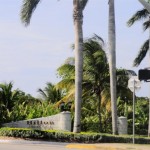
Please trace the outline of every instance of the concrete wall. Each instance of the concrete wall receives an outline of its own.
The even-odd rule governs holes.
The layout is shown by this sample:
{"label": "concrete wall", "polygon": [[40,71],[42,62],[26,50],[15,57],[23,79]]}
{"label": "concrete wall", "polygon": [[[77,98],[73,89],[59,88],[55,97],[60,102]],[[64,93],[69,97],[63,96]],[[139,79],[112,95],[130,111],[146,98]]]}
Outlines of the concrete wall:
{"label": "concrete wall", "polygon": [[71,113],[67,111],[66,112],[62,112],[56,115],[45,117],[32,119],[20,121],[8,123],[3,124],[4,127],[8,127],[23,128],[28,128],[44,130],[56,130],[71,131]]}

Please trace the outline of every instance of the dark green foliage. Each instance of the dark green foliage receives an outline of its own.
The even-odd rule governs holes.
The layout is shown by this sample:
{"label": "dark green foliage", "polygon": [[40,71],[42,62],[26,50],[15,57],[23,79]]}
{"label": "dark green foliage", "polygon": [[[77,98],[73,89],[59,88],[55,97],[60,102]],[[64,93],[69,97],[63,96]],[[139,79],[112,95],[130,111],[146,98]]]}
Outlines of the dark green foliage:
{"label": "dark green foliage", "polygon": [[13,86],[12,82],[8,83],[8,84],[6,83],[0,84],[0,124],[13,121],[23,120],[36,118],[49,116],[52,115],[59,113],[59,110],[53,105],[55,104],[50,104],[50,102],[37,99],[33,97],[29,94],[25,94],[25,93],[19,90],[12,90]]}
{"label": "dark green foliage", "polygon": [[30,22],[30,20],[33,13],[36,8],[36,7],[40,1],[41,0],[23,0],[23,4],[21,12],[21,19],[22,21],[25,25],[26,27]]}
{"label": "dark green foliage", "polygon": [[44,100],[52,104],[58,102],[61,98],[62,100],[63,95],[63,91],[59,89],[56,89],[55,84],[54,86],[51,82],[47,82],[46,85],[47,86],[43,89],[39,88],[38,91],[40,94],[43,100]]}
{"label": "dark green foliage", "polygon": [[[17,137],[27,139],[32,139],[36,140],[41,139],[39,140],[53,141],[70,142],[87,143],[125,143],[132,143],[132,136],[115,136],[107,134],[89,133],[74,133],[68,132],[54,131],[56,130],[50,131],[32,130],[28,129],[12,128],[0,128],[0,136]],[[136,137],[134,141],[138,144],[150,144],[150,138],[140,137]]]}

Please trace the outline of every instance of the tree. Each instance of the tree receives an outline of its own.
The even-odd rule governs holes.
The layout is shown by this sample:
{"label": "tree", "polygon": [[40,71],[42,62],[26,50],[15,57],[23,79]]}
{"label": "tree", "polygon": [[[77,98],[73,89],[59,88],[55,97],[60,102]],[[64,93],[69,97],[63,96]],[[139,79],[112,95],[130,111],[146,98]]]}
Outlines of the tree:
{"label": "tree", "polygon": [[[83,19],[83,11],[86,5],[88,0],[73,0],[73,18],[74,22],[75,38],[75,90],[76,88],[75,96],[75,115],[74,128],[74,132],[80,132],[81,128],[81,120],[80,122],[81,114],[81,108],[82,84],[82,77],[83,59],[82,55],[83,47],[83,33],[82,29]],[[24,1],[21,13],[21,18],[22,22],[26,25],[29,25],[32,14],[37,6],[41,0],[24,0]]]}
{"label": "tree", "polygon": [[[93,38],[91,38],[84,42],[84,50],[83,57],[84,55],[83,75],[84,73],[83,80],[83,90],[84,90],[83,94],[84,94],[83,98],[86,99],[85,104],[88,98],[89,99],[94,99],[95,96],[96,101],[95,103],[97,104],[96,108],[98,108],[97,113],[98,111],[99,125],[99,130],[101,133],[102,129],[102,124],[101,111],[102,99],[103,97],[103,100],[106,95],[104,95],[104,90],[105,92],[109,85],[109,72],[108,63],[107,59],[106,54],[103,47],[103,40],[102,40],[96,36]],[[106,100],[105,98],[105,101],[110,100],[109,99],[109,98]],[[93,94],[93,98],[91,97]],[[84,98],[85,97],[87,98]]]}
{"label": "tree", "polygon": [[18,100],[18,98],[20,91],[18,90],[12,90],[13,86],[13,83],[11,82],[9,83],[4,83],[0,84],[0,109],[1,107],[0,114],[0,122],[4,122],[9,121],[9,118],[11,114],[11,110],[12,111],[15,104]]}
{"label": "tree", "polygon": [[[149,13],[146,9],[142,9],[140,10],[139,10],[128,20],[127,25],[130,27],[136,23],[137,21],[141,21],[142,20],[143,22],[143,19],[147,21],[144,21],[143,26],[144,31],[145,31],[150,27],[149,23],[150,25],[149,17]],[[141,47],[135,59],[134,58],[133,66],[139,66],[142,61],[145,57],[149,49],[149,39],[145,41]]]}
{"label": "tree", "polygon": [[[110,88],[110,83],[109,69],[108,62],[105,50],[104,49],[104,45],[103,40],[97,36],[95,36],[84,41],[83,48],[83,79],[82,84],[83,90],[82,97],[83,101],[82,110],[82,124],[84,124],[82,129],[85,130],[90,128],[87,126],[93,122],[96,125],[92,125],[90,129],[94,126],[97,130],[96,131],[104,132],[106,127],[108,123],[107,121],[111,122],[110,121]],[[62,99],[64,102],[73,101],[74,99],[74,95],[75,91],[74,84],[75,69],[74,58],[68,58],[62,66],[61,66],[57,69],[58,73],[58,75],[63,79],[57,84],[58,88],[60,88],[65,89],[66,93],[66,96]],[[117,70],[117,87],[118,91],[117,96],[129,96],[128,92],[132,93],[131,92],[127,87],[128,75],[125,69],[121,69]],[[121,95],[121,93],[124,93],[125,95]]]}
{"label": "tree", "polygon": [[63,95],[63,92],[60,90],[55,88],[55,84],[54,86],[53,84],[49,82],[45,85],[47,86],[43,89],[39,88],[38,91],[41,95],[43,99],[47,101],[47,102],[54,103],[55,103],[61,99]]}
{"label": "tree", "polygon": [[[147,21],[143,23],[144,30],[148,29],[149,27],[150,29],[150,19],[149,15],[150,9],[150,0],[147,1],[147,2],[144,0],[139,0],[139,2],[147,9],[144,9],[141,11],[136,12],[129,20],[128,23],[129,26],[133,25],[135,22],[141,20],[141,18],[145,18],[144,19],[148,18],[148,20]],[[149,49],[150,51],[150,36],[149,39],[144,43],[139,52],[137,57],[135,58],[134,62],[134,66],[138,66],[139,65],[146,55],[148,51]],[[150,136],[150,110],[149,112],[149,121],[148,132],[148,136]],[[149,104],[150,106],[150,103]]]}
{"label": "tree", "polygon": [[83,67],[83,33],[82,29],[83,19],[83,11],[85,7],[88,0],[73,0],[73,17],[74,21],[75,39],[75,110],[74,127],[73,132],[77,133],[81,131],[81,111],[82,93],[82,85]]}
{"label": "tree", "polygon": [[[109,91],[109,71],[107,58],[104,49],[103,45],[104,45],[103,41],[100,37],[96,36],[95,36],[84,41],[83,46],[83,77],[82,86],[83,90],[82,97],[83,101],[82,114],[82,118],[86,117],[87,119],[86,113],[90,113],[90,115],[92,115],[97,116],[95,117],[99,119],[99,130],[97,131],[102,131],[102,126],[101,119],[102,121],[101,115],[103,107],[102,109],[102,104],[105,109],[107,104],[108,103],[106,102],[110,100],[110,97],[106,96],[106,90],[108,95]],[[69,100],[74,100],[74,96],[75,92],[74,83],[75,69],[74,58],[68,58],[62,66],[58,68],[58,75],[63,79],[56,85],[60,88],[65,88],[66,94],[66,95],[62,100],[66,102]]]}
{"label": "tree", "polygon": [[110,76],[110,80],[111,101],[112,118],[112,128],[113,134],[117,134],[117,110],[116,89],[116,49],[115,51],[116,47],[116,43],[115,26],[115,7],[114,0],[109,0],[109,34],[108,32],[109,40],[109,60]]}
{"label": "tree", "polygon": [[8,83],[0,84],[0,98],[2,102],[6,109],[9,109],[7,110],[11,111],[14,105],[15,101],[17,101],[18,100],[19,90],[12,90],[13,86],[13,84],[11,81],[10,83],[6,84]]}

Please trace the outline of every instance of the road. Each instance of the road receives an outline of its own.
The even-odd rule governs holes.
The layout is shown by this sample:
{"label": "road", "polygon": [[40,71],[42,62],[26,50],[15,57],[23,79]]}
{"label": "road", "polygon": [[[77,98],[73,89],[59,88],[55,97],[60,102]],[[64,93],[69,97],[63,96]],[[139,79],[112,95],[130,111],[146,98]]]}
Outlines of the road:
{"label": "road", "polygon": [[[68,145],[63,143],[47,142],[49,143],[43,142],[45,143],[41,142],[43,143],[34,142],[30,143],[22,142],[18,143],[20,142],[12,142],[14,143],[9,142],[7,143],[0,143],[0,150],[69,150],[71,149],[69,148],[65,147]],[[75,150],[75,148],[72,149],[71,150]]]}
{"label": "road", "polygon": [[150,145],[146,145],[128,144],[107,143],[91,144],[67,143],[53,142],[46,142],[34,141],[16,140],[0,140],[0,150],[95,150],[131,150],[150,150]]}

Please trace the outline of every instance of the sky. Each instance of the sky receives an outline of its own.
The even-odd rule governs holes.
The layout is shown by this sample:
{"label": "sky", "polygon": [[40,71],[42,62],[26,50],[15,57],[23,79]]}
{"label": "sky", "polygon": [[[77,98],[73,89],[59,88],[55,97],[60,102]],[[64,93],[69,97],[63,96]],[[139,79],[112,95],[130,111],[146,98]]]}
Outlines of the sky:
{"label": "sky", "polygon": [[[60,80],[57,76],[57,68],[62,65],[67,58],[74,56],[74,52],[72,51],[71,46],[74,42],[74,30],[72,14],[73,7],[72,0],[41,0],[41,2],[36,9],[31,19],[30,25],[27,28],[23,25],[20,19],[20,13],[23,0],[1,0],[0,11],[0,79],[0,83],[8,83],[12,81],[14,85],[14,89],[20,88],[19,89],[36,97],[38,96],[37,89],[45,87],[47,82],[57,83]],[[122,68],[134,70],[137,74],[139,69],[149,67],[149,59],[147,56],[138,68],[132,67],[133,61],[143,43],[149,36],[148,31],[144,32],[142,26],[142,22],[137,23],[133,26],[129,28],[127,24],[128,19],[138,10],[142,9],[144,7],[136,0],[115,0],[116,26],[116,57],[117,68]],[[92,37],[95,33],[103,38],[106,44],[106,50],[108,43],[108,0],[89,0],[89,1],[84,11],[83,30],[84,38]],[[139,96],[150,96],[150,87],[149,83],[141,82],[141,89],[135,94]]]}

